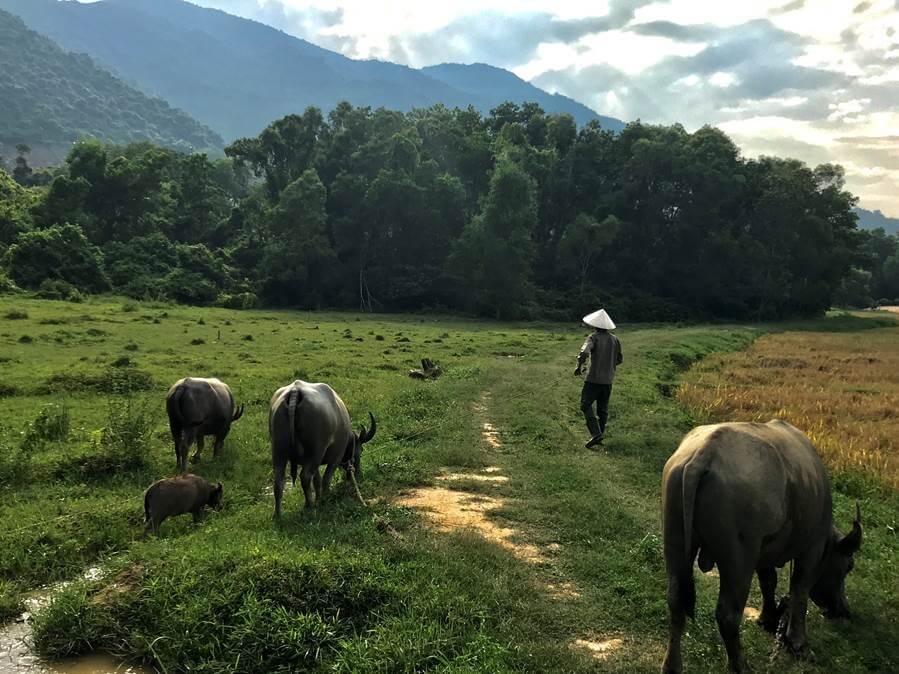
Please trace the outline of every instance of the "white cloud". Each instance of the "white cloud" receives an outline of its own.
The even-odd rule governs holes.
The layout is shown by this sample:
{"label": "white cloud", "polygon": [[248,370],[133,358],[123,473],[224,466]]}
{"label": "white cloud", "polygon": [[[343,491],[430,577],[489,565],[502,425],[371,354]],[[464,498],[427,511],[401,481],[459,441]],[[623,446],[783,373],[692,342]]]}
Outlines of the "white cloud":
{"label": "white cloud", "polygon": [[711,75],[709,79],[710,84],[717,87],[726,88],[733,86],[738,83],[739,79],[731,73],[723,72],[719,71]]}
{"label": "white cloud", "polygon": [[[385,58],[416,67],[443,61],[482,61],[505,67],[547,89],[579,99],[605,114],[662,123],[682,122],[689,130],[708,122],[722,127],[750,154],[761,152],[794,156],[809,162],[834,161],[845,164],[848,184],[862,197],[862,204],[899,216],[899,148],[869,139],[896,135],[899,123],[899,59],[899,3],[895,0],[872,0],[860,9],[858,0],[757,0],[753,2],[710,2],[702,0],[460,0],[435,4],[412,0],[190,0],[259,20],[354,58]],[[896,156],[894,167],[885,152]]]}

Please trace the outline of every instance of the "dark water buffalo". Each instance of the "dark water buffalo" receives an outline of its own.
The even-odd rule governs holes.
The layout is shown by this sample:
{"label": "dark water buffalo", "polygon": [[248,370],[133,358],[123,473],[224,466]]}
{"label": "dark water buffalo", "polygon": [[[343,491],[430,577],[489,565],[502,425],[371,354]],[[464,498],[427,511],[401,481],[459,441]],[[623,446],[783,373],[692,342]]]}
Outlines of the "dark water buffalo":
{"label": "dark water buffalo", "polygon": [[220,507],[223,490],[221,482],[214,484],[198,476],[191,474],[186,474],[177,477],[161,479],[155,482],[146,490],[144,498],[145,517],[147,528],[155,533],[166,518],[191,512],[195,522],[199,520],[205,506],[215,509]]}
{"label": "dark water buffalo", "polygon": [[833,525],[830,482],[816,450],[803,433],[783,420],[773,420],[766,423],[725,423],[694,428],[665,465],[662,481],[664,549],[668,577],[669,643],[662,672],[681,672],[680,642],[686,615],[693,617],[695,602],[693,563],[697,556],[700,569],[708,571],[717,564],[720,580],[716,617],[732,671],[746,671],[739,639],[740,623],[754,573],[758,576],[764,602],[759,621],[769,631],[776,630],[780,617],[775,598],[777,568],[793,561],[784,637],[785,646],[798,655],[808,652],[805,619],[809,596],[829,617],[848,616],[843,583],[853,564],[853,555],[861,545],[862,531],[858,506],[852,531],[844,537]]}
{"label": "dark water buffalo", "polygon": [[[290,463],[292,478],[295,484],[298,466],[302,466],[301,483],[304,491],[306,507],[311,507],[327,493],[335,469],[341,465],[348,473],[352,465],[355,477],[361,477],[361,458],[362,446],[373,438],[376,432],[376,422],[372,414],[370,430],[361,427],[358,433],[354,433],[346,405],[328,384],[298,381],[277,390],[271,400],[270,406],[269,425],[274,475],[275,515],[280,518],[286,466]],[[327,465],[323,479],[319,472],[321,465]]]}
{"label": "dark water buffalo", "polygon": [[232,424],[243,415],[244,406],[237,407],[230,389],[225,383],[215,378],[198,378],[188,377],[178,381],[169,390],[166,397],[166,405],[171,432],[175,446],[178,469],[184,473],[187,468],[187,456],[191,445],[196,441],[197,449],[191,461],[198,462],[204,445],[204,436],[211,435],[215,436],[214,455],[218,455]]}

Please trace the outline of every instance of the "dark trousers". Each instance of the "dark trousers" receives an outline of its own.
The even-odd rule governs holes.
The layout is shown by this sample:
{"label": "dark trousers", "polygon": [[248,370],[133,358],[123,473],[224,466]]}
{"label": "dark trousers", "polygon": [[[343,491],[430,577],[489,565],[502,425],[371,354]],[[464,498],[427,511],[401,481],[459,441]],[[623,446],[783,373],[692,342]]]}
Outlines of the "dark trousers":
{"label": "dark trousers", "polygon": [[[592,437],[604,435],[608,416],[608,408],[612,385],[585,382],[581,394],[581,409],[584,415],[588,429]],[[593,404],[596,403],[596,412],[594,415]]]}

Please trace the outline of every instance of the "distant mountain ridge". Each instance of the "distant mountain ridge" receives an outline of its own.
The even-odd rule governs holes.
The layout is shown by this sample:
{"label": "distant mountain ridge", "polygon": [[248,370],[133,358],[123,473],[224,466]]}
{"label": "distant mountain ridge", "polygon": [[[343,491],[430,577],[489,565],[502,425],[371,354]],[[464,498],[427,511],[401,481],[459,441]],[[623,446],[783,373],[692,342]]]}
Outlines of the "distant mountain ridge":
{"label": "distant mountain ridge", "polygon": [[872,211],[861,208],[855,208],[854,210],[858,217],[858,227],[861,229],[873,230],[872,229],[882,228],[888,233],[899,234],[899,218],[893,218],[886,216],[879,210]]}
{"label": "distant mountain ridge", "polygon": [[48,38],[28,28],[20,18],[0,9],[0,141],[5,145],[23,144],[63,148],[82,135],[95,137],[107,142],[126,143],[144,140],[183,150],[219,148],[223,142],[220,137],[182,111],[174,109],[162,100],[152,98],[126,84],[102,68],[86,55],[68,53]]}
{"label": "distant mountain ridge", "polygon": [[52,38],[67,50],[83,52],[130,83],[177,106],[216,130],[227,140],[258,134],[270,121],[313,105],[328,112],[344,99],[355,105],[407,110],[442,103],[450,107],[474,107],[485,113],[508,99],[516,103],[535,102],[549,112],[571,114],[580,125],[594,118],[606,128],[617,131],[625,126],[620,120],[604,117],[570,98],[545,92],[505,70],[481,64],[470,65],[446,64],[419,70],[379,60],[354,60],[263,24],[178,0],[103,0],[89,4],[52,0],[0,0],[0,7],[21,16],[31,28]]}

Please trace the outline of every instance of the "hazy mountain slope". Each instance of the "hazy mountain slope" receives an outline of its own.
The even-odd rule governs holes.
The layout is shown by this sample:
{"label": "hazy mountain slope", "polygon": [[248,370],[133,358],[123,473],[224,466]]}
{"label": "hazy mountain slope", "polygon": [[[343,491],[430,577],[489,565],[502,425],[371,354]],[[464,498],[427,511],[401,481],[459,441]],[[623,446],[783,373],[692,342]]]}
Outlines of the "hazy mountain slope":
{"label": "hazy mountain slope", "polygon": [[161,145],[186,149],[221,147],[222,139],[182,111],[173,109],[164,101],[148,97],[99,67],[88,56],[66,52],[49,39],[31,30],[16,16],[0,10],[0,139],[7,143],[49,144],[70,142],[83,134],[119,144],[145,139]]}
{"label": "hazy mountain slope", "polygon": [[454,64],[444,64],[423,68],[423,72],[450,85],[487,101],[491,108],[506,100],[536,102],[546,111],[552,113],[570,113],[580,126],[593,119],[598,119],[603,127],[617,132],[624,128],[624,123],[617,119],[600,115],[588,107],[569,98],[558,94],[551,94],[538,88],[506,70],[479,63],[470,65]]}
{"label": "hazy mountain slope", "polygon": [[861,229],[869,229],[883,228],[887,233],[899,234],[899,218],[893,218],[886,216],[879,210],[872,211],[861,208],[855,208],[854,210],[858,217],[858,227]]}
{"label": "hazy mountain slope", "polygon": [[[581,123],[590,117],[591,111],[569,99],[550,95],[501,70],[472,66],[473,77],[457,77],[461,86],[455,86],[446,72],[430,73],[387,62],[353,60],[267,26],[178,0],[107,0],[86,4],[48,0],[0,0],[0,6],[19,14],[34,29],[48,35],[68,49],[82,51],[146,91],[162,97],[213,127],[228,139],[255,134],[274,119],[314,104],[327,112],[343,99],[360,106],[386,107],[405,110],[441,102],[451,107],[472,105],[485,112],[507,98],[519,102],[535,99],[549,110],[571,112]],[[502,91],[509,96],[497,98],[492,82],[479,82],[479,75],[495,77],[502,72],[517,83],[507,81]]]}

